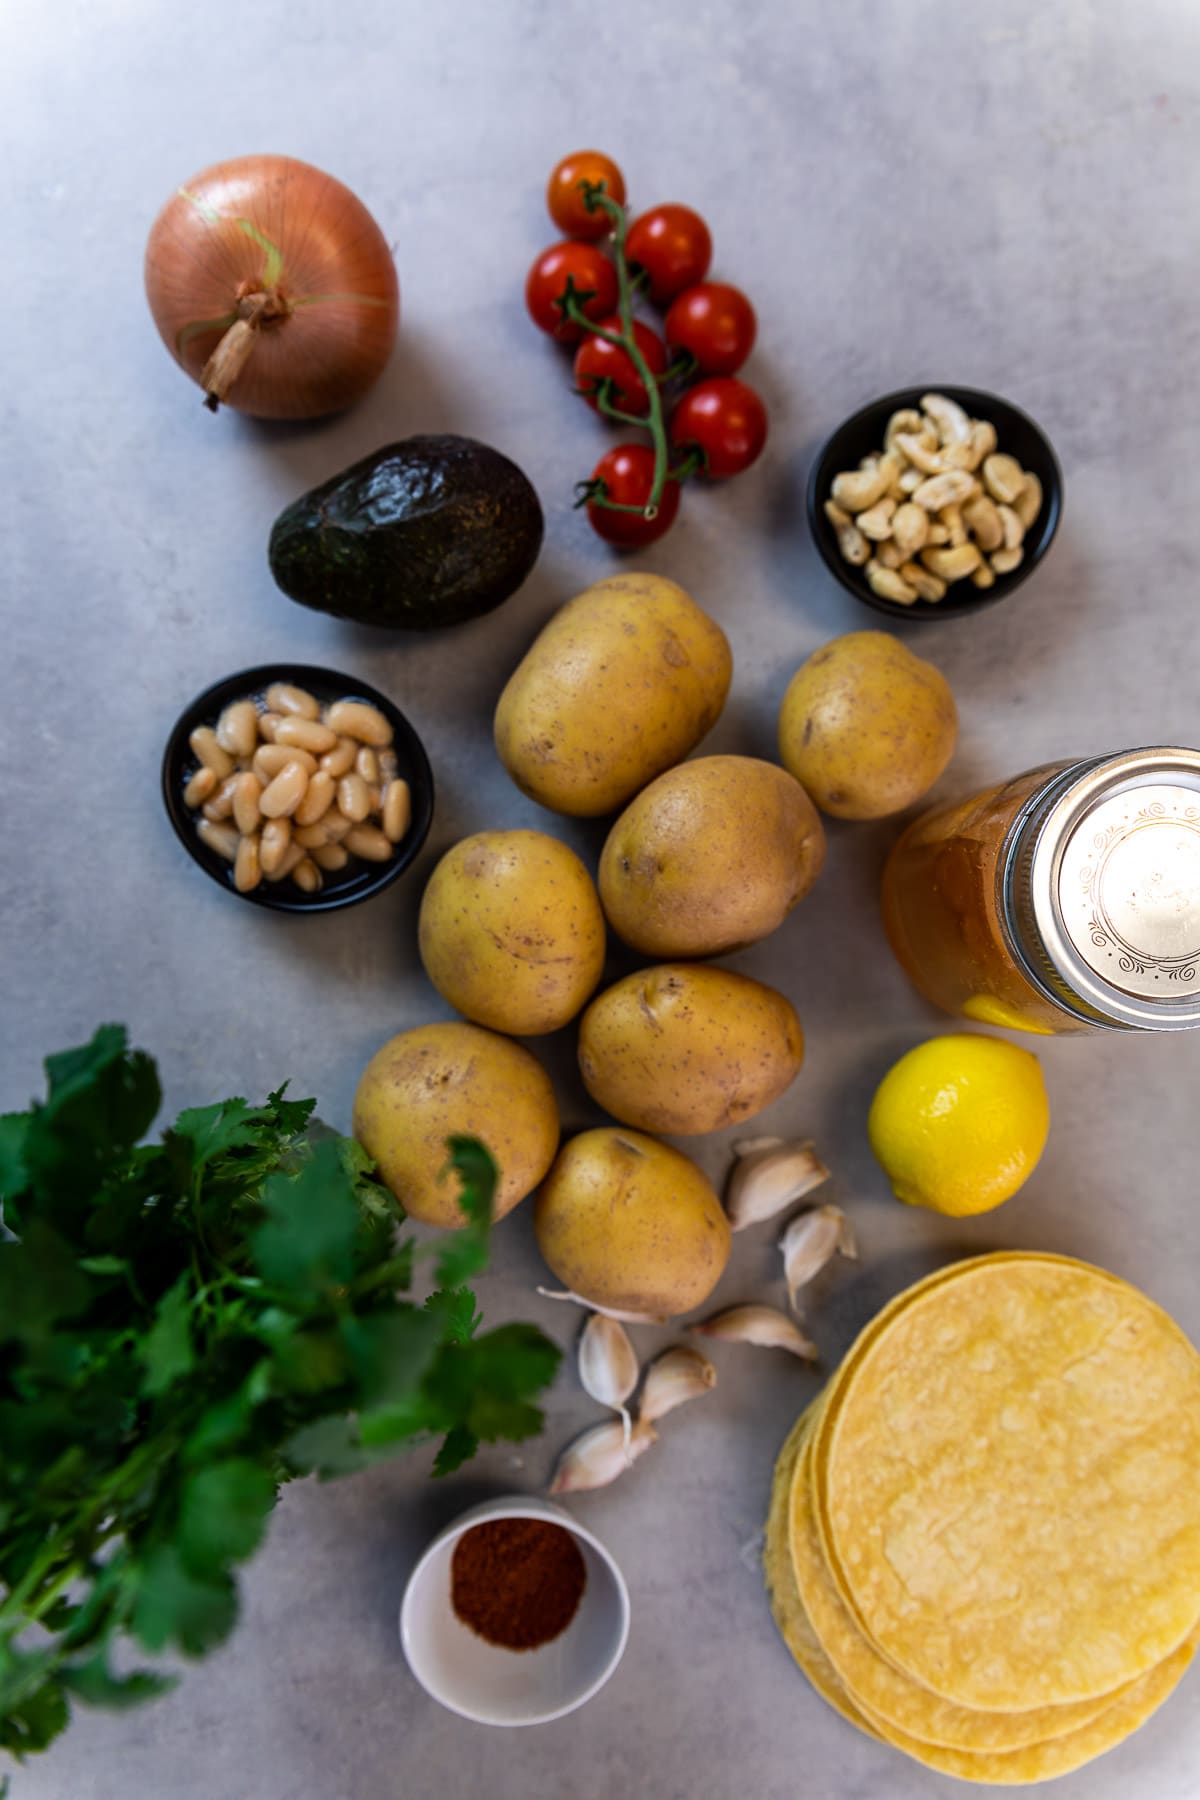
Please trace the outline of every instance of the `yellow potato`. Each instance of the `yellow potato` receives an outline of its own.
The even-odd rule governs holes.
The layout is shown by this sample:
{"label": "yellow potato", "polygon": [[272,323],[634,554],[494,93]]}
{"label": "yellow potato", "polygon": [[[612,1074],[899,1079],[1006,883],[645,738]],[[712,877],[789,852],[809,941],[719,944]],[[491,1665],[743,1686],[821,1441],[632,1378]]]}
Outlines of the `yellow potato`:
{"label": "yellow potato", "polygon": [[599,888],[605,913],[622,940],[644,954],[656,957],[706,957],[758,940],[773,931],[814,884],[824,859],[824,834],[820,819],[801,784],[776,765],[743,756],[712,756],[683,764],[659,776],[626,808],[612,828],[600,859]]}
{"label": "yellow potato", "polygon": [[634,973],[593,999],[580,1022],[578,1058],[589,1095],[617,1119],[644,1130],[678,1134],[710,1132],[749,1119],[773,1102],[795,1078],[803,1058],[803,1035],[794,1007],[780,992],[754,980],[717,967],[676,963]]}
{"label": "yellow potato", "polygon": [[510,678],[498,701],[494,728],[497,753],[519,788],[546,807],[566,815],[591,817],[617,811],[652,778],[686,757],[717,720],[729,690],[733,663],[727,637],[677,584],[652,574],[626,574],[603,580],[565,604],[544,628]]}
{"label": "yellow potato", "polygon": [[836,638],[809,657],[793,678],[783,698],[779,720],[780,759],[827,815],[849,819],[875,819],[899,812],[922,798],[949,763],[957,738],[957,711],[949,686],[940,672],[887,633],[865,630]]}
{"label": "yellow potato", "polygon": [[538,1244],[550,1269],[572,1292],[596,1305],[647,1316],[672,1316],[702,1304],[716,1285],[729,1258],[731,1229],[717,1195],[699,1168],[685,1155],[639,1132],[603,1127],[580,1134],[564,1145],[536,1198],[534,1221]]}
{"label": "yellow potato", "polygon": [[424,1026],[395,1035],[372,1057],[360,1081],[354,1101],[352,1132],[376,1162],[379,1175],[412,1217],[432,1225],[457,1228],[466,1223],[458,1205],[459,1181],[452,1173],[439,1180],[448,1160],[447,1140],[452,1134],[473,1134],[484,1142],[500,1168],[493,1216],[503,1217],[538,1184],[553,1160],[559,1137],[559,1120],[553,1089],[546,1072],[527,1049],[491,1032],[457,1021]]}
{"label": "yellow potato", "polygon": [[604,919],[591,877],[577,854],[559,840],[534,830],[480,832],[455,844],[437,864],[422,898],[418,929],[420,954],[430,980],[447,1001],[473,1022],[521,1037],[556,1030],[580,1011],[601,978],[605,951]]}

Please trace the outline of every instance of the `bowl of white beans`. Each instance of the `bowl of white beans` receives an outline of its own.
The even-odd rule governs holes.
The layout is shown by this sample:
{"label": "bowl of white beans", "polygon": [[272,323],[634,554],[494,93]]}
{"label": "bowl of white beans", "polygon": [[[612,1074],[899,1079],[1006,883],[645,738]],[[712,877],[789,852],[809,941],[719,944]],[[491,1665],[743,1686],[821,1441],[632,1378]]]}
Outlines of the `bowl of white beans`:
{"label": "bowl of white beans", "polygon": [[280,912],[322,912],[353,905],[383,890],[413,862],[427,835],[433,817],[434,787],[428,759],[415,729],[390,699],[357,678],[310,665],[270,664],[242,671],[207,688],[183,710],[167,742],[162,765],[162,790],[167,813],[181,844],[208,876],[237,897]]}

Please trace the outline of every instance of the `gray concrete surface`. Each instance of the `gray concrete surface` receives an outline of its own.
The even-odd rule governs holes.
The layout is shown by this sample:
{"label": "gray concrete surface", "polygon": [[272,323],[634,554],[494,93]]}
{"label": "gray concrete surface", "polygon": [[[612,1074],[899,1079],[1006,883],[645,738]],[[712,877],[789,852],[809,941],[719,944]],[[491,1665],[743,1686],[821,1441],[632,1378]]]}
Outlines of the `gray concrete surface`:
{"label": "gray concrete surface", "polygon": [[[728,627],[737,659],[733,697],[708,747],[771,754],[776,703],[798,661],[829,635],[872,623],[819,566],[803,523],[802,480],[820,438],[863,399],[914,379],[998,389],[1040,419],[1066,468],[1067,518],[1051,560],[1015,601],[909,637],[952,681],[963,727],[945,792],[1048,759],[1155,741],[1200,741],[1195,652],[1200,16],[1188,0],[1012,0],[1001,10],[924,0],[633,5],[277,0],[229,11],[135,0],[9,0],[0,23],[0,115],[6,239],[0,502],[3,567],[0,1101],[18,1106],[38,1086],[40,1057],[115,1017],[160,1058],[171,1107],[291,1081],[343,1127],[359,1071],[380,1041],[444,1012],[415,958],[414,913],[424,874],[453,838],[487,824],[551,825],[591,854],[600,834],[556,825],[513,789],[490,751],[490,712],[504,673],[556,605],[614,565],[568,502],[605,442],[603,428],[568,392],[567,365],[524,319],[525,267],[551,236],[540,193],[559,154],[594,141],[620,158],[637,205],[674,197],[700,206],[714,227],[719,273],[746,285],[760,312],[760,344],[748,373],[770,401],[773,437],[761,465],[739,483],[686,495],[680,526],[642,561],[686,584]],[[290,1491],[245,1585],[238,1634],[160,1706],[120,1717],[83,1715],[45,1761],[15,1776],[15,1800],[397,1800],[419,1795],[683,1800],[909,1800],[959,1791],[850,1731],[804,1685],[774,1634],[753,1556],[774,1452],[818,1377],[773,1355],[728,1350],[714,1396],[668,1423],[660,1447],[622,1484],[577,1504],[626,1567],[636,1610],[628,1657],[603,1696],[562,1725],[507,1735],[460,1723],[417,1691],[400,1656],[394,1622],[406,1569],[436,1524],[483,1493],[544,1483],[555,1448],[596,1412],[564,1373],[543,1441],[491,1451],[450,1485],[431,1487],[424,1455],[344,1485]],[[806,1069],[761,1126],[816,1134],[863,1241],[863,1262],[822,1282],[809,1321],[830,1364],[889,1294],[950,1250],[1039,1245],[1093,1258],[1142,1284],[1198,1335],[1195,1118],[1200,1039],[1098,1037],[1041,1044],[1055,1121],[1042,1167],[1010,1206],[958,1228],[897,1206],[868,1153],[863,1120],[872,1086],[896,1054],[939,1027],[892,966],[877,924],[877,877],[893,828],[835,826],[823,882],[773,939],[733,960],[793,996],[809,1034]],[[200,878],[169,833],[156,792],[159,748],[181,703],[224,672],[287,654],[362,674],[392,693],[424,731],[439,779],[439,815],[422,861],[402,889],[339,918],[292,921],[243,908]],[[143,239],[163,197],[207,161],[257,148],[287,150],[334,170],[363,196],[395,243],[406,319],[394,364],[358,411],[325,425],[274,429],[208,413],[160,347],[140,291]],[[386,440],[423,429],[470,432],[514,454],[543,494],[549,527],[542,561],[519,597],[477,625],[417,639],[369,635],[296,608],[274,589],[264,557],[269,523],[286,499]],[[1135,1741],[1054,1789],[1065,1800],[1193,1800],[1200,1790],[1196,1675]],[[488,1317],[534,1316],[565,1342],[575,1322],[532,1294],[541,1272],[526,1210],[504,1225],[481,1297]],[[768,1233],[740,1238],[722,1296],[780,1295]],[[568,1127],[591,1121],[565,1034],[549,1042]],[[730,1155],[725,1138],[698,1141],[697,1156],[719,1178]]]}

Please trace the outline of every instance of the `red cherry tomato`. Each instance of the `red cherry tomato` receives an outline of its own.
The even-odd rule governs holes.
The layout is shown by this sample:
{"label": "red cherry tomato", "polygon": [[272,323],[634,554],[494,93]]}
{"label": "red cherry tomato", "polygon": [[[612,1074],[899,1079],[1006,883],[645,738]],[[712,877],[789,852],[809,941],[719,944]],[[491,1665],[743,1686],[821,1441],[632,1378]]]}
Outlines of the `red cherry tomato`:
{"label": "red cherry tomato", "polygon": [[756,336],[756,317],[751,303],[738,288],[724,283],[700,283],[685,290],[672,303],[665,320],[666,340],[672,347],[690,352],[703,372],[714,375],[731,375],[739,369],[751,352]]}
{"label": "red cherry tomato", "polygon": [[766,442],[768,431],[767,411],[760,397],[749,385],[730,377],[714,377],[684,392],[673,412],[669,427],[671,443],[680,450],[697,447],[704,455],[703,473],[713,479],[729,478],[748,468],[758,457]]}
{"label": "red cherry tomato", "polygon": [[634,220],[626,236],[626,254],[628,261],[644,270],[648,276],[650,298],[658,304],[667,303],[684,289],[702,280],[711,262],[712,239],[705,221],[691,209],[679,204],[666,204],[651,209]]}
{"label": "red cherry tomato", "polygon": [[[649,398],[641,378],[627,351],[599,337],[588,335],[576,354],[574,369],[576,384],[593,410],[600,410],[594,392],[607,377],[614,385],[609,397],[612,405],[639,418],[649,413]],[[634,335],[639,348],[652,374],[659,375],[666,369],[667,356],[664,344],[655,332],[639,321],[634,321]],[[598,322],[607,330],[621,332],[621,322],[618,314]]]}
{"label": "red cherry tomato", "polygon": [[526,304],[531,317],[539,328],[563,343],[577,342],[583,336],[583,326],[565,318],[556,302],[565,294],[569,279],[578,293],[590,293],[592,297],[581,304],[587,317],[596,320],[612,312],[617,300],[618,282],[614,265],[600,250],[591,244],[566,240],[545,250],[532,265],[526,281]]}
{"label": "red cherry tomato", "polygon": [[596,240],[608,234],[614,225],[611,216],[604,207],[588,210],[580,183],[603,184],[607,195],[619,204],[625,204],[625,183],[619,167],[602,152],[587,150],[570,154],[559,162],[550,176],[546,195],[548,210],[553,221],[566,236],[586,240]]}
{"label": "red cherry tomato", "polygon": [[[630,547],[645,546],[659,539],[670,529],[678,511],[680,492],[678,482],[666,481],[657,514],[652,520],[639,513],[615,511],[589,501],[587,508],[588,518],[596,532],[609,543]],[[653,448],[639,444],[622,444],[609,451],[596,466],[592,479],[604,481],[608,499],[620,505],[643,507],[653,486],[655,458]]]}

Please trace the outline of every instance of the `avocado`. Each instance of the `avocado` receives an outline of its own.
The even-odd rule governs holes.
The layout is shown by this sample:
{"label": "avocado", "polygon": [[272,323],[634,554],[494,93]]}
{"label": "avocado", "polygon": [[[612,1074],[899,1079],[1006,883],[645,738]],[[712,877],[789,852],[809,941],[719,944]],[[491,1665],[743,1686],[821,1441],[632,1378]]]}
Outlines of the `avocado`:
{"label": "avocado", "polygon": [[391,628],[432,629],[474,618],[500,605],[520,587],[536,561],[545,528],[541,507],[531,483],[512,461],[486,444],[455,435],[415,436],[376,451],[289,505],[274,522],[269,543],[270,568],[280,588],[300,604],[359,623]]}

